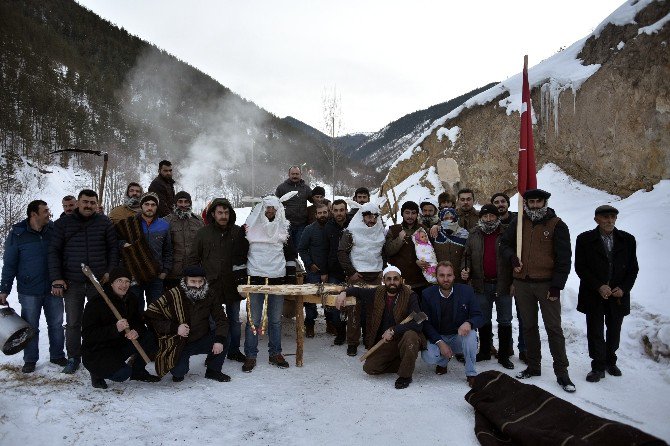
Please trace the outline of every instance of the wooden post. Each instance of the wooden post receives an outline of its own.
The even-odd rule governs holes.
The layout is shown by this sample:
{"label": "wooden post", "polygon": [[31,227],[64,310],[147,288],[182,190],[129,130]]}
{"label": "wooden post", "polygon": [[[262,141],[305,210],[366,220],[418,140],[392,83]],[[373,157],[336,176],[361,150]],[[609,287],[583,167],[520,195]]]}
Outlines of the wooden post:
{"label": "wooden post", "polygon": [[[522,254],[522,246],[523,230],[522,232],[523,224],[523,215],[524,211],[523,204],[523,198],[520,190],[519,192],[518,201],[517,229],[516,238],[517,244],[516,249],[516,253],[517,257],[521,262]],[[528,55],[524,55],[524,73],[527,69],[528,63]],[[531,114],[531,109],[526,112]]]}
{"label": "wooden post", "polygon": [[304,314],[303,309],[304,299],[302,295],[298,295],[295,300],[296,304],[295,309],[296,313],[296,367],[303,367],[304,334]]}

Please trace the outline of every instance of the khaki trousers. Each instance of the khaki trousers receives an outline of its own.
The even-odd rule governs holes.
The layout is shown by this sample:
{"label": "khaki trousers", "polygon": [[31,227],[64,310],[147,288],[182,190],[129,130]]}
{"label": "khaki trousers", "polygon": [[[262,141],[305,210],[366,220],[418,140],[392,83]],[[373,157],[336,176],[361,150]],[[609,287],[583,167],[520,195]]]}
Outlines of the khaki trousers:
{"label": "khaki trousers", "polygon": [[397,372],[400,377],[407,378],[411,378],[413,373],[420,346],[420,338],[418,333],[412,330],[407,330],[399,340],[394,336],[393,340],[385,343],[369,357],[368,357],[362,369],[367,373],[373,375]]}

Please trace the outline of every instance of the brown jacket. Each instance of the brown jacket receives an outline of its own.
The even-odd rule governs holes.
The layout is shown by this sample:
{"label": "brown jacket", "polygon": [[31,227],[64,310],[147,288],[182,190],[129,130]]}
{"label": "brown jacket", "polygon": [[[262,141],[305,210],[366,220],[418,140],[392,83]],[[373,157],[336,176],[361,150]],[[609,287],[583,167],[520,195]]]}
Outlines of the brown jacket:
{"label": "brown jacket", "polygon": [[[479,227],[475,227],[471,232],[466,244],[464,255],[460,265],[461,269],[469,268],[470,272],[470,283],[476,292],[481,293],[484,282],[484,233]],[[497,231],[496,248],[497,284],[497,293],[500,295],[509,295],[512,281],[512,268],[510,262],[506,261],[502,255],[501,240],[502,232],[506,229],[501,226]]]}
{"label": "brown jacket", "polygon": [[458,222],[461,227],[469,231],[473,229],[477,224],[479,219],[479,215],[477,211],[473,207],[473,209],[466,213],[461,208],[457,208]]}
{"label": "brown jacket", "polygon": [[113,224],[117,224],[119,222],[137,214],[142,210],[138,208],[137,212],[130,208],[125,205],[120,205],[113,208],[108,215]]}
{"label": "brown jacket", "polygon": [[182,277],[184,268],[195,239],[197,231],[204,226],[203,221],[193,213],[186,219],[180,219],[173,213],[164,218],[170,224],[170,233],[172,241],[173,257],[173,266],[167,277],[171,279],[178,279]]}
{"label": "brown jacket", "polygon": [[[401,224],[392,225],[389,229],[386,237],[385,250],[388,257],[388,263],[397,267],[401,270],[402,276],[406,284],[412,288],[428,285],[421,269],[416,263],[417,259],[415,245],[411,238],[415,231],[422,227],[418,222],[413,228],[408,228]],[[403,229],[406,233],[404,238],[398,237]]]}

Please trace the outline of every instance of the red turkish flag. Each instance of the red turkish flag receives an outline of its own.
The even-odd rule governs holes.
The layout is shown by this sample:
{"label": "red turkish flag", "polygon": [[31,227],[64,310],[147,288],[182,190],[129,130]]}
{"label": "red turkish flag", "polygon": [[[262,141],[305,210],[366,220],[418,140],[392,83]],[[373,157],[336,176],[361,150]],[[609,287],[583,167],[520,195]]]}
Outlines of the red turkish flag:
{"label": "red turkish flag", "polygon": [[533,189],[537,188],[536,168],[534,152],[530,90],[528,80],[527,64],[524,64],[523,75],[520,139],[518,166],[518,190],[521,195],[527,190]]}

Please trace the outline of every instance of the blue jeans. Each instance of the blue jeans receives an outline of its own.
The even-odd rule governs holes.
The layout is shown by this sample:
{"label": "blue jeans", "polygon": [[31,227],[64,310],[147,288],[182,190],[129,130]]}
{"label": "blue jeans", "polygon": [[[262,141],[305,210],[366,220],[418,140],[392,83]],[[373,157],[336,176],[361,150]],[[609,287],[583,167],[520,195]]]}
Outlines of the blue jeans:
{"label": "blue jeans", "polygon": [[[466,376],[476,376],[477,374],[475,367],[477,350],[477,338],[475,330],[471,330],[467,336],[463,337],[458,335],[441,335],[443,341],[447,343],[454,354],[462,353],[465,357],[465,370]],[[428,342],[427,349],[421,352],[422,359],[427,363],[446,367],[450,359],[440,355],[439,345]]]}
{"label": "blue jeans", "polygon": [[498,325],[507,326],[511,326],[512,316],[512,299],[511,295],[497,295],[496,290],[496,284],[485,283],[482,290],[482,293],[476,293],[477,300],[483,315],[485,323],[490,323],[492,319],[492,315],[493,303],[495,302],[497,313],[497,319]]}
{"label": "blue jeans", "polygon": [[21,307],[21,317],[36,330],[36,334],[24,349],[24,362],[37,362],[39,358],[39,324],[42,307],[44,311],[48,329],[50,360],[65,358],[64,350],[65,336],[63,325],[64,303],[63,298],[54,296],[50,294],[38,295],[33,295],[19,294],[18,296]]}
{"label": "blue jeans", "polygon": [[171,370],[171,374],[175,377],[183,377],[188,373],[189,367],[190,357],[196,355],[203,354],[207,354],[208,362],[208,369],[217,371],[221,371],[225,357],[225,352],[215,355],[212,354],[212,349],[215,342],[215,335],[213,331],[198,340],[185,345],[175,367]]}
{"label": "blue jeans", "polygon": [[[304,303],[305,313],[305,326],[310,327],[314,327],[315,321],[318,316],[317,304],[313,303]],[[321,283],[321,274],[319,273],[307,272],[306,277],[306,283],[311,284],[316,284]]]}
{"label": "blue jeans", "polygon": [[[270,357],[282,353],[281,342],[281,318],[284,300],[283,296],[277,295],[268,295],[268,306],[267,310],[268,324],[268,349]],[[252,321],[257,330],[257,334],[253,334],[249,323],[246,324],[245,334],[244,353],[247,357],[256,358],[258,354],[258,329],[260,331],[261,317],[264,303],[265,295],[257,293],[251,293],[249,296],[251,309]]]}
{"label": "blue jeans", "polygon": [[152,303],[156,300],[162,295],[163,291],[163,280],[156,278],[144,284],[138,284],[131,287],[131,291],[139,297],[140,307],[140,312],[144,312],[145,297],[146,295],[146,300],[147,306]]}
{"label": "blue jeans", "polygon": [[226,354],[233,352],[239,352],[240,348],[241,336],[240,311],[240,301],[234,301],[226,305],[226,312],[229,322],[229,330],[227,338]]}
{"label": "blue jeans", "polygon": [[298,248],[302,234],[307,224],[299,225],[295,225],[291,223],[289,228],[290,236],[292,242],[295,248],[295,252],[298,253]]}

